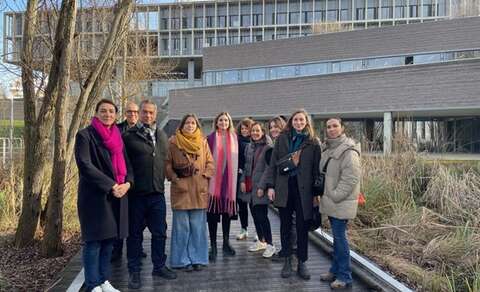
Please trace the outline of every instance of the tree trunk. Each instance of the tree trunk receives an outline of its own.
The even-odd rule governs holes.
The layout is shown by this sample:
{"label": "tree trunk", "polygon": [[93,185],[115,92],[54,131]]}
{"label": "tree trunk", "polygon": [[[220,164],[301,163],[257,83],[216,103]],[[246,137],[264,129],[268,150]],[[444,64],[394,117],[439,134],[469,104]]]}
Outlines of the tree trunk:
{"label": "tree trunk", "polygon": [[68,133],[67,144],[67,157],[72,164],[73,157],[74,138],[79,129],[85,125],[89,117],[88,113],[91,113],[94,106],[100,97],[106,85],[106,82],[100,82],[96,79],[104,79],[112,75],[106,73],[111,72],[113,66],[116,53],[118,49],[122,44],[128,33],[128,27],[130,19],[130,15],[133,7],[134,0],[121,0],[114,11],[114,17],[110,31],[104,46],[96,63],[94,68],[85,81],[81,86],[81,93],[77,102]]}
{"label": "tree trunk", "polygon": [[41,206],[43,167],[35,161],[35,154],[37,150],[37,145],[34,138],[36,132],[35,125],[36,117],[35,94],[33,70],[31,66],[33,62],[33,48],[34,32],[37,20],[37,8],[38,4],[37,0],[29,0],[27,4],[27,9],[25,13],[25,22],[23,36],[23,48],[21,56],[22,78],[22,83],[24,99],[24,116],[25,124],[24,139],[25,143],[24,154],[24,175],[23,179],[24,183],[22,205],[22,209],[15,237],[15,246],[20,247],[28,245],[33,241],[38,222]]}
{"label": "tree trunk", "polygon": [[51,182],[45,224],[45,229],[44,236],[41,248],[42,254],[48,257],[59,256],[63,254],[62,245],[63,217],[63,200],[65,191],[66,177],[66,142],[67,138],[66,119],[66,107],[68,103],[71,61],[73,50],[73,40],[76,16],[76,0],[63,0],[57,30],[54,52],[59,52],[59,58],[56,63],[57,69],[52,69],[58,72],[57,86],[58,94],[55,109],[55,129],[54,158]]}

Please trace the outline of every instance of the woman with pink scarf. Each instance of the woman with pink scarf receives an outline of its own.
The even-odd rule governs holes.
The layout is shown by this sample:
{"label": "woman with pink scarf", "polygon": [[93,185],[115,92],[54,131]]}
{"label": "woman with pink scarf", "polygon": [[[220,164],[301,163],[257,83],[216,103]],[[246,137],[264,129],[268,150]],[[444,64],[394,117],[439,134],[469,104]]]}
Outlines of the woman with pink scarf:
{"label": "woman with pink scarf", "polygon": [[110,261],[114,239],[125,238],[128,234],[128,205],[127,192],[132,185],[133,180],[121,135],[115,123],[117,112],[117,108],[113,102],[107,99],[102,99],[96,106],[95,113],[90,126],[79,131],[76,136],[75,154],[79,175],[78,197],[77,206],[79,216],[83,246],[83,263],[84,267],[86,291],[103,292],[114,292],[119,291],[112,286],[109,281],[111,268]]}
{"label": "woman with pink scarf", "polygon": [[217,245],[216,243],[218,222],[222,221],[223,241],[223,252],[225,256],[235,256],[235,251],[229,242],[230,225],[231,219],[236,219],[237,214],[236,205],[237,178],[238,170],[238,141],[235,132],[231,116],[226,112],[222,112],[215,117],[214,124],[215,131],[210,134],[207,138],[208,142],[213,158],[215,166],[215,173],[209,182],[209,204],[207,212],[207,219],[209,230],[211,248],[209,256],[210,261],[215,261],[217,254]]}

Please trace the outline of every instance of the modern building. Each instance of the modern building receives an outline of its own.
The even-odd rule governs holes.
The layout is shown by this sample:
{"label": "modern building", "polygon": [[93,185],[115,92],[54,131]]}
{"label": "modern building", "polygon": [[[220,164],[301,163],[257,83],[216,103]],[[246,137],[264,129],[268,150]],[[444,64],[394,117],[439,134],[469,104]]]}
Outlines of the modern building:
{"label": "modern building", "polygon": [[[466,14],[479,15],[480,11],[477,0],[246,0],[234,0],[230,1],[178,1],[171,3],[137,5],[131,23],[131,29],[126,50],[126,58],[140,56],[154,60],[174,62],[174,67],[169,75],[146,80],[145,95],[156,97],[166,96],[169,89],[177,89],[202,85],[202,69],[203,48],[210,47],[250,43],[287,38],[294,38],[311,35],[315,24],[326,23],[337,25],[344,29],[360,29],[439,20]],[[105,8],[84,8],[79,13],[76,30],[81,40],[81,48],[84,58],[93,60],[97,58],[111,22],[111,15],[105,14]],[[4,13],[4,61],[18,65],[22,43],[23,13]],[[39,41],[42,37],[48,37],[52,31],[49,25],[51,18],[43,12],[39,26]],[[37,58],[48,55],[49,50],[45,42],[38,41],[35,51]]]}
{"label": "modern building", "polygon": [[259,120],[266,120],[276,115],[287,115],[297,108],[305,108],[319,124],[327,117],[340,116],[355,125],[357,139],[361,139],[367,149],[390,152],[394,146],[392,142],[394,137],[406,137],[417,150],[433,152],[447,152],[480,153],[480,16],[441,21],[317,35],[293,39],[275,40],[258,43],[204,49],[204,87],[170,91],[170,119],[178,119],[187,112],[197,113],[202,120],[211,120],[219,111],[228,110],[234,118],[252,117]]}

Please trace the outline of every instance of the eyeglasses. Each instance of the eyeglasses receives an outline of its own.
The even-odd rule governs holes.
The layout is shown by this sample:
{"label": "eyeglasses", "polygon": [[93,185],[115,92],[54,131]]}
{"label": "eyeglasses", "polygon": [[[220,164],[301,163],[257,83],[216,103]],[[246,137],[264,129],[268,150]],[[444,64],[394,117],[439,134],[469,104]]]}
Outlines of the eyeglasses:
{"label": "eyeglasses", "polygon": [[126,113],[129,114],[138,114],[138,111],[132,110],[127,110]]}

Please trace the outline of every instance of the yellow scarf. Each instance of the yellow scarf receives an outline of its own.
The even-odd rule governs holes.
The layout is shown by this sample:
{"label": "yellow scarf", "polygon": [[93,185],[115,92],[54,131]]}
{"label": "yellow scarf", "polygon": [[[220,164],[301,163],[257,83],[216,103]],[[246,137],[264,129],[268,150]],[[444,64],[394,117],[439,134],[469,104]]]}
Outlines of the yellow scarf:
{"label": "yellow scarf", "polygon": [[197,128],[194,133],[190,134],[189,133],[185,133],[179,129],[176,130],[176,139],[178,148],[190,154],[196,154],[196,155],[200,154],[201,146],[202,148],[203,139],[203,135],[199,128]]}

